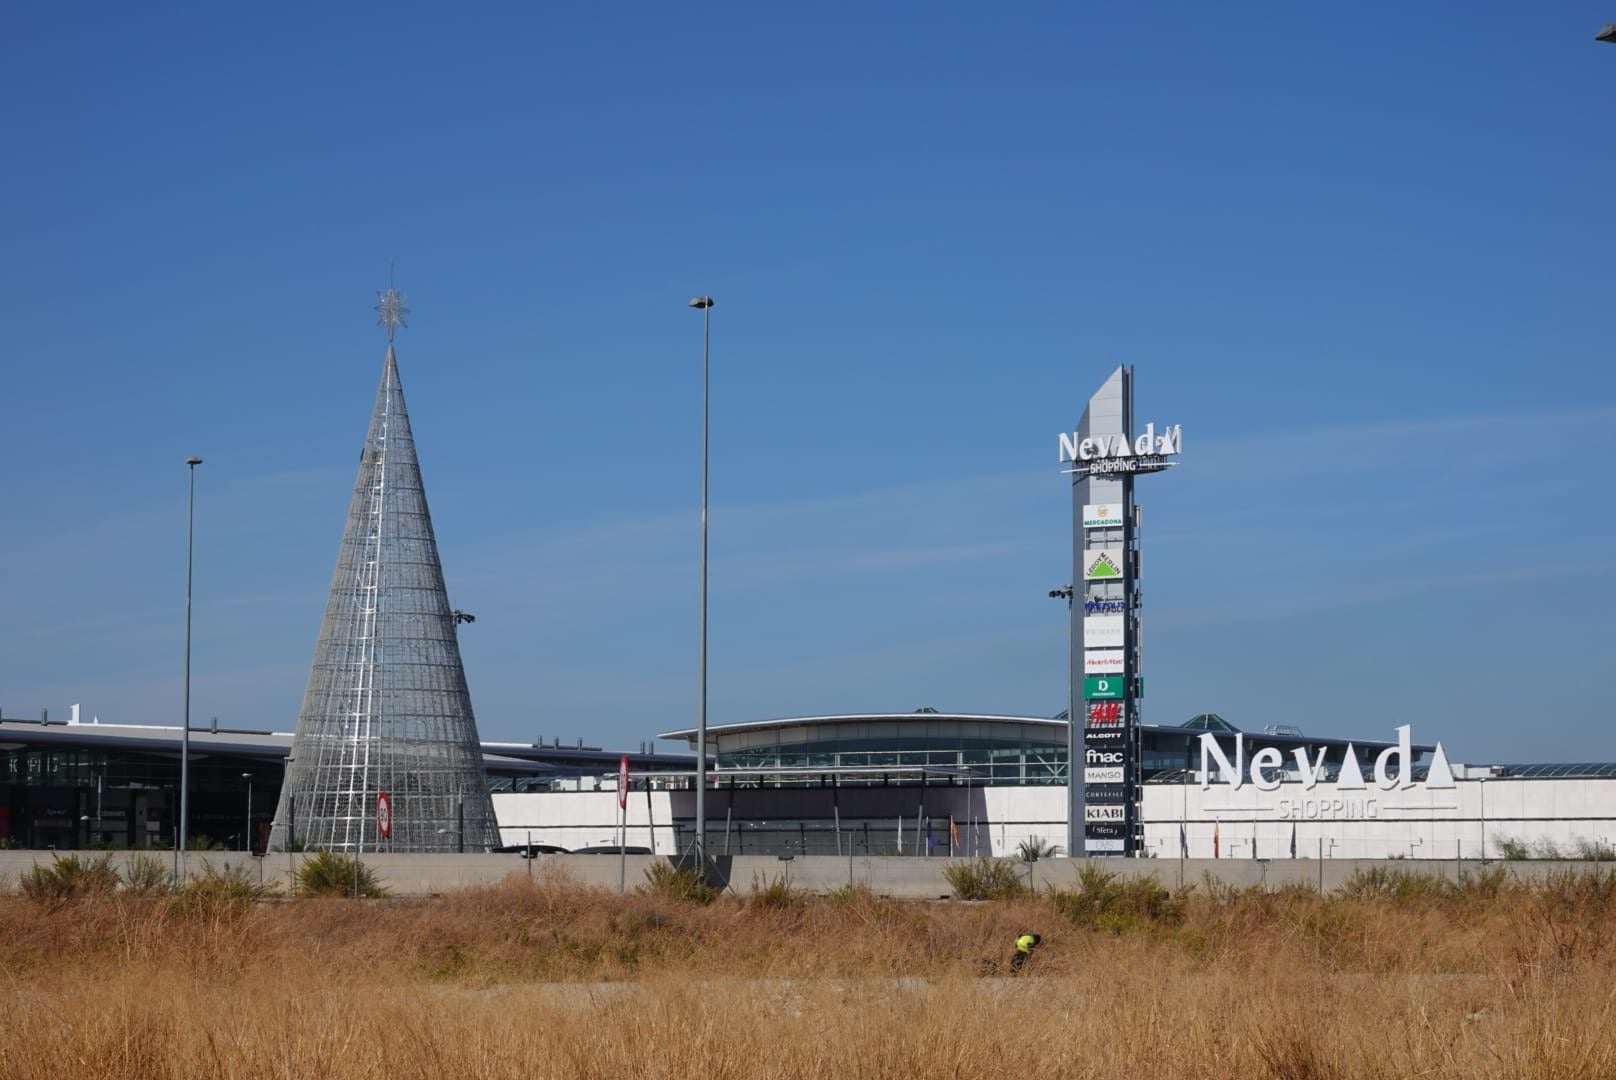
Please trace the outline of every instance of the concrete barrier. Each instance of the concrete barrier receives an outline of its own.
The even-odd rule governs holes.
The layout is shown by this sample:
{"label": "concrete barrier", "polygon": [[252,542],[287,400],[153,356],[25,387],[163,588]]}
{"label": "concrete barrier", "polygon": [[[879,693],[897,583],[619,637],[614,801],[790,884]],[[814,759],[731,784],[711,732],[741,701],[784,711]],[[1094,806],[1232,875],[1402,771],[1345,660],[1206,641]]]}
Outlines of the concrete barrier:
{"label": "concrete barrier", "polygon": [[[1500,868],[1525,880],[1560,873],[1594,870],[1616,873],[1616,864],[1572,861],[1382,860],[1175,860],[1102,858],[1080,860],[1058,857],[1031,863],[1011,862],[1033,889],[1075,887],[1079,870],[1085,863],[1124,877],[1154,877],[1167,888],[1203,887],[1207,881],[1234,888],[1300,886],[1330,891],[1343,886],[1357,871],[1378,868],[1457,880],[1463,875]],[[395,897],[434,896],[468,887],[491,884],[513,875],[531,877],[556,872],[586,886],[612,890],[632,890],[644,883],[646,868],[666,857],[646,855],[606,855],[542,855],[529,861],[515,854],[366,854],[361,861]],[[952,895],[943,869],[966,860],[899,856],[872,857],[800,856],[788,860],[766,856],[715,857],[719,881],[741,896],[781,879],[794,887],[822,894],[851,883],[866,885],[878,894],[903,899],[943,899]],[[257,857],[238,852],[189,852],[179,859],[179,871],[186,877],[233,869],[290,894],[298,865],[311,855],[280,853]],[[11,891],[35,864],[50,864],[57,852],[0,850],[0,886]],[[174,852],[82,852],[60,852],[94,860],[106,855],[121,873],[135,859],[150,859],[173,872]]]}

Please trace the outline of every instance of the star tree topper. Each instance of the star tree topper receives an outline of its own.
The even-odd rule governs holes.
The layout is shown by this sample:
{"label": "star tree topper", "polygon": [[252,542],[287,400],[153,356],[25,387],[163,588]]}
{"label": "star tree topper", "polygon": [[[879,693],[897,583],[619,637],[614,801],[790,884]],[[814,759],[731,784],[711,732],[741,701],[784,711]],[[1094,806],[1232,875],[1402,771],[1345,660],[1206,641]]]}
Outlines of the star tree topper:
{"label": "star tree topper", "polygon": [[378,326],[386,328],[389,344],[393,342],[395,330],[398,326],[407,326],[406,316],[411,312],[405,304],[406,297],[390,286],[386,292],[377,292],[378,302],[374,309],[378,315]]}

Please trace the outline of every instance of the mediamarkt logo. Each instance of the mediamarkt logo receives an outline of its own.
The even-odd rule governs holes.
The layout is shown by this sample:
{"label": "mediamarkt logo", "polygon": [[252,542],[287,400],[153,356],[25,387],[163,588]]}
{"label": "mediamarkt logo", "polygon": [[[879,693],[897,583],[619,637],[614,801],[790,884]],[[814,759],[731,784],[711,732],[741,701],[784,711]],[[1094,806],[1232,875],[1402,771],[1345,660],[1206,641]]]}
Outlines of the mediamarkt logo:
{"label": "mediamarkt logo", "polygon": [[1153,422],[1148,424],[1140,435],[1131,441],[1123,434],[1093,436],[1080,438],[1076,432],[1059,434],[1059,462],[1073,462],[1074,467],[1065,471],[1090,475],[1160,471],[1175,464],[1164,459],[1181,453],[1182,441],[1181,424],[1168,427],[1158,436]]}
{"label": "mediamarkt logo", "polygon": [[[1259,791],[1277,791],[1282,781],[1283,753],[1276,747],[1264,747],[1251,756],[1248,775],[1245,760],[1243,732],[1235,734],[1235,756],[1232,762],[1226,757],[1213,734],[1200,735],[1201,764],[1199,772],[1202,789],[1207,789],[1214,783],[1210,762],[1216,761],[1221,779],[1233,789],[1239,789],[1248,780]],[[1397,743],[1383,750],[1375,759],[1373,773],[1374,785],[1385,792],[1413,787],[1412,766],[1411,724],[1396,727]],[[1326,749],[1319,749],[1315,759],[1310,761],[1304,748],[1297,747],[1292,752],[1298,774],[1305,790],[1311,790],[1323,779]],[[1336,785],[1337,789],[1363,789],[1365,785],[1354,747],[1348,743]],[[1454,788],[1455,784],[1443,747],[1437,743],[1425,785],[1429,788]],[[1399,771],[1393,776],[1390,765],[1396,759]]]}

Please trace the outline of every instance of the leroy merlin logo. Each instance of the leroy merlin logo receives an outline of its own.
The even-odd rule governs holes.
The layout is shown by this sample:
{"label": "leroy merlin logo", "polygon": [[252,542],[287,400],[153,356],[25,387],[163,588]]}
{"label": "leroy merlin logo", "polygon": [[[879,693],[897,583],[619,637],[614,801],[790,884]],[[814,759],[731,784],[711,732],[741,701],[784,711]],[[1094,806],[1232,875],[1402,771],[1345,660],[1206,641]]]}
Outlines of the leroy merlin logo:
{"label": "leroy merlin logo", "polygon": [[1085,579],[1106,579],[1119,578],[1123,575],[1119,564],[1120,558],[1109,550],[1103,550],[1093,554],[1085,568]]}

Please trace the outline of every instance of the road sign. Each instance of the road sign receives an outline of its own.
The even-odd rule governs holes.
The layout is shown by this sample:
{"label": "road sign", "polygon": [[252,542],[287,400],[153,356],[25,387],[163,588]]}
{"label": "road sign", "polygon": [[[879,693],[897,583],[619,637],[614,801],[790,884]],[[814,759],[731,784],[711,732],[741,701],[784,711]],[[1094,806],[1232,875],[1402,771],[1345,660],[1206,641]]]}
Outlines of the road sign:
{"label": "road sign", "polygon": [[376,820],[379,835],[383,839],[389,839],[390,835],[392,819],[389,795],[385,792],[380,792],[377,797]]}
{"label": "road sign", "polygon": [[630,777],[628,756],[624,755],[620,759],[618,778],[618,799],[620,810],[626,809]]}
{"label": "road sign", "polygon": [[1084,696],[1086,700],[1122,700],[1125,696],[1125,679],[1120,676],[1102,676],[1100,677],[1085,677],[1084,682]]}

